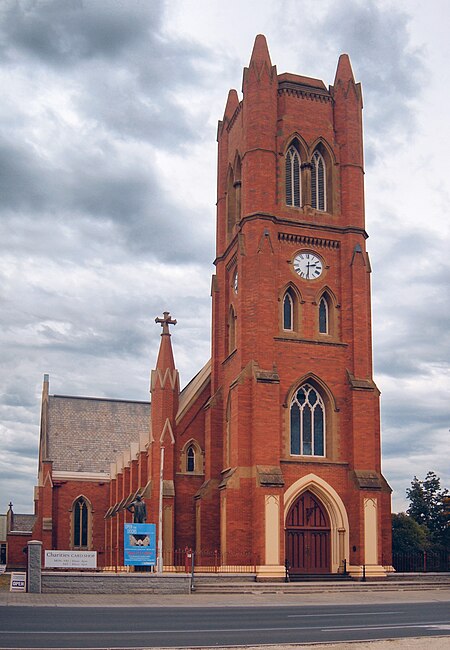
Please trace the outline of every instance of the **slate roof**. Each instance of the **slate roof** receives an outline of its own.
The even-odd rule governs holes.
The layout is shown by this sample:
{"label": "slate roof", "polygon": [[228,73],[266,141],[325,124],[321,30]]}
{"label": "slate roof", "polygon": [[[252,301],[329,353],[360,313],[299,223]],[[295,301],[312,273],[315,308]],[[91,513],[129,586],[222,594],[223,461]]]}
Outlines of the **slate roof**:
{"label": "slate roof", "polygon": [[110,463],[115,461],[118,453],[128,448],[131,442],[139,441],[141,432],[148,435],[150,423],[150,403],[133,401],[53,395],[49,397],[47,428],[47,458],[53,461],[53,471],[82,472],[90,472],[94,473],[110,471]]}
{"label": "slate roof", "polygon": [[33,528],[36,519],[36,515],[32,514],[18,514],[14,513],[13,515],[11,531],[14,532],[31,532]]}

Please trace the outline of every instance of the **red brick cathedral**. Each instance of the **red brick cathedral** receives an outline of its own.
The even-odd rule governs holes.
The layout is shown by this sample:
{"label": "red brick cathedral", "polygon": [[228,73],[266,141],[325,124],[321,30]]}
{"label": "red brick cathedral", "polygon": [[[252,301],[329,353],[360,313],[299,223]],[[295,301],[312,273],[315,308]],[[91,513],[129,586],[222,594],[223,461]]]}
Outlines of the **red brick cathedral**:
{"label": "red brick cathedral", "polygon": [[[340,56],[334,85],[327,88],[321,80],[277,71],[271,62],[265,38],[257,36],[248,68],[243,69],[243,100],[231,89],[218,130],[218,178],[216,272],[212,280],[212,358],[181,392],[171,344],[174,322],[168,311],[156,322],[163,328],[156,367],[151,374],[151,403],[49,395],[48,376],[44,378],[36,523],[33,533],[49,549],[97,549],[101,566],[123,565],[123,524],[132,520],[126,508],[139,492],[146,502],[149,522],[157,523],[161,485],[163,493],[162,536],[166,568],[175,564],[176,548],[195,548],[199,564],[214,552],[222,566],[254,566],[258,577],[282,577],[286,559],[295,574],[338,573],[346,566],[351,574],[383,575],[391,562],[390,489],[381,473],[379,393],[372,376],[370,264],[366,248],[361,86],[355,82],[348,55]],[[163,453],[163,477],[159,478]]]}

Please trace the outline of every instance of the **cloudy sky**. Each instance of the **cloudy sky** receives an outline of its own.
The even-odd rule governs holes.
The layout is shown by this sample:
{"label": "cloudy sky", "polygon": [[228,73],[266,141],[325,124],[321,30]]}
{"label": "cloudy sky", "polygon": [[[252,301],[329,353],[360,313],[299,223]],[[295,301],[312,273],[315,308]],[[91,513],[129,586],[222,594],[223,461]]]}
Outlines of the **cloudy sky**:
{"label": "cloudy sky", "polygon": [[41,384],[45,372],[50,374],[50,393],[145,400],[160,338],[154,318],[169,309],[178,320],[172,341],[183,386],[210,356],[210,280],[214,255],[215,209],[216,129],[230,88],[241,89],[242,69],[248,62],[256,33],[264,33],[279,73],[287,71],[319,78],[332,85],[339,53],[349,52],[357,80],[363,83],[366,157],[366,217],[373,274],[374,359],[377,383],[382,393],[383,470],[394,490],[393,510],[406,508],[405,491],[415,473],[422,479],[430,468],[437,472],[449,488],[450,356],[449,280],[450,276],[450,184],[448,172],[450,57],[448,33],[450,6],[447,0],[277,0],[141,0],[2,0],[0,7],[0,263],[1,354],[0,399],[0,513],[12,499],[16,512],[32,512],[32,489],[36,479]]}

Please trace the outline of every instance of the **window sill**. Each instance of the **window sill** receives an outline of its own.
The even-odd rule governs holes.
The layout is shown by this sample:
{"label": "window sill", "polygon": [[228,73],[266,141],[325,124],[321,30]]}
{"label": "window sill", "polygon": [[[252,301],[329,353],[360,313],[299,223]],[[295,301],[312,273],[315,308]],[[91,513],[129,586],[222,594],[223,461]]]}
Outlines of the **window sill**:
{"label": "window sill", "polygon": [[293,456],[289,458],[284,458],[280,459],[280,463],[293,464],[311,464],[313,463],[318,464],[347,466],[350,464],[347,462],[339,461],[335,461],[331,459],[326,457],[314,456]]}
{"label": "window sill", "polygon": [[[274,337],[274,341],[282,341],[295,343],[308,344],[320,345],[340,347],[348,347],[348,343],[343,343],[339,341],[333,340],[314,339],[310,339],[302,338],[294,334],[289,336],[286,331],[286,333],[283,337],[283,335]],[[320,335],[321,337],[330,336],[328,335]]]}

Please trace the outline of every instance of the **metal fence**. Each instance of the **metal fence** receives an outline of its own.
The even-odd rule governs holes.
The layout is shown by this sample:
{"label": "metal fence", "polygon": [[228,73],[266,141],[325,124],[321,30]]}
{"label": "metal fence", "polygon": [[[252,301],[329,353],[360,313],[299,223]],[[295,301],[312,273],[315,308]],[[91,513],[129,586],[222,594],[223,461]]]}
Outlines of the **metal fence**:
{"label": "metal fence", "polygon": [[446,572],[450,571],[450,553],[445,551],[440,552],[425,551],[413,553],[393,553],[392,558],[392,565],[397,572]]}
{"label": "metal fence", "polygon": [[191,573],[193,567],[195,573],[254,573],[256,569],[254,558],[250,553],[228,555],[217,550],[207,550],[193,551],[190,547],[173,551],[164,552],[164,566],[175,571]]}

